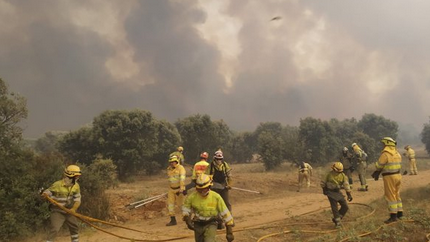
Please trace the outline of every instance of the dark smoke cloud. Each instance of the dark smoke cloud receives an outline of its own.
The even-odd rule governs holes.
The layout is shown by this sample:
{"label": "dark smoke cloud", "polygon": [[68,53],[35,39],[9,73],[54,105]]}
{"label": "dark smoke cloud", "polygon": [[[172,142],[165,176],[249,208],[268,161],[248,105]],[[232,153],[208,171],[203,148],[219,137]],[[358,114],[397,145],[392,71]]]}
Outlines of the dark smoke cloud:
{"label": "dark smoke cloud", "polygon": [[[158,118],[172,121],[199,113],[208,114],[214,119],[223,119],[235,130],[253,130],[260,122],[275,121],[296,126],[300,119],[309,116],[323,119],[360,117],[365,113],[374,113],[402,123],[414,125],[419,130],[428,120],[427,107],[429,103],[430,63],[430,18],[426,12],[430,4],[426,1],[405,2],[401,1],[283,1],[167,1],[163,0],[151,1],[12,1],[0,0],[0,75],[9,85],[11,90],[20,93],[28,99],[29,117],[26,123],[25,135],[35,137],[51,130],[74,130],[87,123],[104,110],[141,108],[150,111]],[[216,40],[208,40],[196,27],[206,23],[213,18],[200,4],[222,3],[221,14],[240,22],[237,37],[226,41],[238,43],[240,50],[235,63],[232,85],[227,85],[219,66],[225,61]],[[228,28],[230,23],[224,22],[218,29]],[[279,20],[269,21],[276,16],[281,16]]]}

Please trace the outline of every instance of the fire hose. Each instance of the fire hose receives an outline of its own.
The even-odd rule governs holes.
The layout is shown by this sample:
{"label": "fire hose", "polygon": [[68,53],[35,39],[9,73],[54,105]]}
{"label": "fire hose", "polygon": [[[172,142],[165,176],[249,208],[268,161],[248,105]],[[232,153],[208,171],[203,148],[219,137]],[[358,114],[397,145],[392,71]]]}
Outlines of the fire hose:
{"label": "fire hose", "polygon": [[184,235],[173,238],[167,239],[160,239],[156,240],[142,239],[131,238],[119,235],[112,233],[93,224],[90,222],[96,222],[124,229],[142,233],[146,233],[146,232],[130,228],[113,223],[89,217],[75,212],[71,210],[66,208],[50,197],[48,196],[44,196],[49,202],[62,210],[68,214],[69,214],[79,219],[86,224],[96,229],[116,237],[132,241],[141,242],[158,242],[173,241],[191,237],[195,236],[193,235]]}

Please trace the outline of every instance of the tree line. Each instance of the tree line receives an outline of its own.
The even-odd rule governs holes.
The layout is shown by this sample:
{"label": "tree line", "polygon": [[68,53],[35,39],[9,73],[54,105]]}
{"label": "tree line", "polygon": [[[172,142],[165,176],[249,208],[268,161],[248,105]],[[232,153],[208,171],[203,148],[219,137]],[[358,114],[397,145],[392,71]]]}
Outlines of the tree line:
{"label": "tree line", "polygon": [[[5,82],[0,78],[0,197],[0,240],[10,240],[17,237],[29,235],[42,226],[48,214],[47,204],[39,199],[38,190],[61,178],[62,172],[66,165],[78,162],[84,172],[82,185],[83,197],[91,197],[91,202],[83,203],[82,210],[85,214],[103,219],[107,216],[108,206],[104,191],[115,183],[117,175],[122,181],[136,174],[154,174],[166,168],[169,154],[179,146],[183,146],[186,164],[192,165],[197,161],[202,150],[211,153],[221,147],[227,160],[232,163],[249,162],[259,156],[267,170],[277,169],[283,161],[297,162],[307,161],[315,165],[322,165],[336,160],[344,146],[350,147],[353,142],[357,143],[368,153],[370,161],[374,161],[380,152],[379,141],[384,135],[397,139],[398,126],[396,122],[375,114],[364,114],[359,121],[353,118],[341,120],[333,119],[327,121],[311,117],[301,118],[299,126],[284,125],[278,122],[261,122],[254,131],[238,132],[231,130],[223,120],[212,120],[208,114],[197,114],[172,122],[157,119],[148,111],[138,109],[132,110],[108,110],[95,117],[90,125],[68,132],[50,131],[30,145],[23,138],[19,123],[27,117],[26,98],[9,91]],[[428,152],[430,151],[430,122],[424,126],[421,136]]]}

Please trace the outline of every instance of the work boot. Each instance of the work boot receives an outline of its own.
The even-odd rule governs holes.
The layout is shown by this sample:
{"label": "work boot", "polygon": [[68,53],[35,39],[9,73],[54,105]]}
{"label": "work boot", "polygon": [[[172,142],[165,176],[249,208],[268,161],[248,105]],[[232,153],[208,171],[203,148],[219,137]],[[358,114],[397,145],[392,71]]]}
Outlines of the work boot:
{"label": "work boot", "polygon": [[340,218],[332,218],[332,222],[335,224],[335,228],[337,229],[341,227],[341,223]]}
{"label": "work boot", "polygon": [[397,215],[397,219],[402,219],[403,217],[403,211],[398,211],[396,217]]}
{"label": "work boot", "polygon": [[171,216],[170,218],[171,218],[170,222],[165,225],[167,226],[172,226],[177,225],[177,222],[175,216]]}
{"label": "work boot", "polygon": [[389,224],[397,221],[397,214],[392,213],[391,215],[390,213],[390,218],[388,220],[384,221],[385,224]]}

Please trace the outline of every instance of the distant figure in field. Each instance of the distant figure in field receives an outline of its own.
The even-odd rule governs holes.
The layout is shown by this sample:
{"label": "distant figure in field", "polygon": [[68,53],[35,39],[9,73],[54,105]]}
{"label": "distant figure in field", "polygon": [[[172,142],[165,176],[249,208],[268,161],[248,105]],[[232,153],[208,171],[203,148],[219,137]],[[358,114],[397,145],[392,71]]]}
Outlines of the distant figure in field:
{"label": "distant figure in field", "polygon": [[312,167],[309,163],[303,162],[301,162],[299,166],[298,173],[298,188],[297,192],[300,192],[300,190],[304,181],[306,181],[306,187],[309,188],[310,186],[310,178],[312,174]]}
{"label": "distant figure in field", "polygon": [[407,157],[409,161],[410,173],[410,175],[417,175],[417,169],[415,155],[415,151],[409,146],[411,145],[407,145],[403,148],[407,151],[406,152],[402,154]]}

